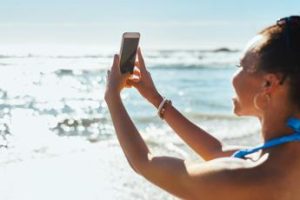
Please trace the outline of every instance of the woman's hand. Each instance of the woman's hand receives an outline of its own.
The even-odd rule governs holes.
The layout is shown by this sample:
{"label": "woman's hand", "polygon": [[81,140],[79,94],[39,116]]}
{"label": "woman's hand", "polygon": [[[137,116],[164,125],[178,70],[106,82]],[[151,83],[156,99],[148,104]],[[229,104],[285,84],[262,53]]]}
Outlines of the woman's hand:
{"label": "woman's hand", "polygon": [[137,66],[134,69],[134,74],[131,76],[129,78],[126,82],[126,86],[131,87],[129,86],[134,86],[144,98],[145,98],[151,103],[155,106],[158,107],[163,98],[162,97],[158,92],[151,77],[151,74],[147,71],[143,57],[140,48],[138,50],[137,56],[138,54],[138,60],[135,65]]}
{"label": "woman's hand", "polygon": [[114,57],[113,64],[110,71],[109,69],[107,72],[107,79],[105,95],[105,100],[108,101],[112,95],[113,97],[118,96],[119,96],[121,91],[124,87],[128,87],[126,83],[126,82],[131,75],[129,74],[131,73],[122,74],[119,67],[119,55],[115,54]]}

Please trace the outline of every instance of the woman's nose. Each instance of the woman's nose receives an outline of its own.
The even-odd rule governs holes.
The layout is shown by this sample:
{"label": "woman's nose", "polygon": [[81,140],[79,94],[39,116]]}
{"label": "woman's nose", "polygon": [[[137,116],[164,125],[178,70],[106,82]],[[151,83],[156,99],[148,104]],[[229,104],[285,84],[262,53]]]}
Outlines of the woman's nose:
{"label": "woman's nose", "polygon": [[238,78],[238,77],[240,70],[236,70],[236,71],[233,75],[231,81],[233,86],[234,85],[235,85]]}

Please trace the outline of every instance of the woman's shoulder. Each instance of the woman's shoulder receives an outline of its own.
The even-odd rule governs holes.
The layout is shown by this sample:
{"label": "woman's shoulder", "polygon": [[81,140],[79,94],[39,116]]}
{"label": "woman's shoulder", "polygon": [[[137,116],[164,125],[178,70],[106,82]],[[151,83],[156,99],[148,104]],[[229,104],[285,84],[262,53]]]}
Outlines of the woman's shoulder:
{"label": "woman's shoulder", "polygon": [[257,184],[257,181],[267,182],[268,178],[272,177],[274,179],[274,175],[272,171],[273,169],[268,167],[268,155],[266,154],[255,160],[253,159],[243,159],[235,158],[231,157],[219,158],[213,160],[198,164],[192,164],[188,165],[187,169],[190,174],[197,175],[198,173],[205,174],[212,179],[217,179],[221,182],[235,184],[242,186],[242,183],[245,183],[245,185]]}
{"label": "woman's shoulder", "polygon": [[[235,158],[230,157],[226,158],[220,158],[203,163],[195,165],[190,165],[187,167],[188,173],[194,180],[192,185],[189,186],[194,189],[192,190],[198,191],[200,187],[207,189],[211,187],[215,187],[216,189],[214,196],[220,197],[229,195],[232,199],[273,199],[269,197],[277,191],[271,191],[271,186],[275,186],[275,189],[277,183],[276,178],[276,174],[272,173],[273,168],[268,168],[268,155],[264,155],[255,161],[251,160],[246,160]],[[249,194],[249,191],[253,191],[254,193]],[[206,195],[208,196],[212,195],[211,193]]]}
{"label": "woman's shoulder", "polygon": [[[251,169],[262,166],[266,163],[268,159],[268,155],[266,154],[261,156],[259,154],[243,159],[232,157],[224,157],[218,158],[208,161],[202,163],[196,164],[194,166],[198,166],[204,167],[213,168],[233,170],[244,169]],[[198,167],[193,167],[195,169]],[[192,163],[191,166],[192,166],[194,165]]]}
{"label": "woman's shoulder", "polygon": [[[275,172],[270,165],[269,158],[266,153],[257,160],[246,160],[229,157],[216,159],[194,165],[190,163],[186,163],[187,178],[183,185],[185,185],[190,194],[196,199],[200,197],[204,199],[226,199],[237,200],[244,199],[242,200],[262,199],[267,200],[272,199],[276,196],[282,196],[284,193],[280,180]],[[281,188],[281,190],[274,191],[274,188]]]}

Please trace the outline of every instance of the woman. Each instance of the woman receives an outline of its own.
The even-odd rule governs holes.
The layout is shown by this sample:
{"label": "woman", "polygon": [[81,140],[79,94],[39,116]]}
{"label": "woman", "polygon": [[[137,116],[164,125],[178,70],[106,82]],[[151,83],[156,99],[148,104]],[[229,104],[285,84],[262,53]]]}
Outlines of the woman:
{"label": "woman", "polygon": [[[291,141],[300,141],[300,127],[300,16],[291,16],[280,20],[275,24],[265,29],[250,41],[240,60],[240,67],[232,81],[236,94],[234,100],[234,112],[239,116],[256,116],[261,122],[261,133],[265,143],[258,148],[236,152],[239,149],[224,151],[219,141],[184,117],[178,110],[172,106],[171,101],[164,99],[156,89],[149,73],[146,68],[141,51],[138,49],[138,60],[134,75],[121,75],[119,68],[119,56],[115,55],[113,65],[109,72],[105,97],[120,144],[130,164],[135,171],[153,183],[178,197],[186,199],[228,199],[232,200],[261,199],[265,200],[274,199],[300,199],[300,193],[300,143]],[[150,151],[127,113],[120,97],[120,93],[123,87],[134,86],[140,94],[158,109],[159,116],[165,120],[176,133],[206,161],[197,165],[190,166],[180,159],[169,157],[153,157]]]}

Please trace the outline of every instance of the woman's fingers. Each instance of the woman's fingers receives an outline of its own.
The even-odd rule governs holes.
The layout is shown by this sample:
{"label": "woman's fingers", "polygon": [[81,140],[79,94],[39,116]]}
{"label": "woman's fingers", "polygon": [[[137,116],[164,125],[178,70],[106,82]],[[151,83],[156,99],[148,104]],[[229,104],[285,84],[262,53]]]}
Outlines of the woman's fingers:
{"label": "woman's fingers", "polygon": [[133,74],[141,76],[141,72],[139,68],[135,66],[133,72]]}
{"label": "woman's fingers", "polygon": [[140,69],[142,72],[146,72],[147,71],[145,65],[145,64],[141,51],[140,46],[138,49],[138,61]]}
{"label": "woman's fingers", "polygon": [[128,78],[128,79],[135,82],[139,82],[140,80],[140,76],[134,74],[132,75]]}
{"label": "woman's fingers", "polygon": [[133,80],[136,81],[140,79],[141,79],[141,73],[139,68],[138,67],[134,67],[133,74],[131,74],[128,78],[129,80]]}
{"label": "woman's fingers", "polygon": [[[134,65],[133,73],[128,76],[126,81],[124,87],[129,88],[138,86],[141,81],[142,73],[148,72],[147,71],[145,67],[144,60],[142,56],[142,54],[140,48],[139,48],[137,53],[138,59],[139,60],[135,62],[135,67]],[[114,59],[114,66],[116,65],[115,61],[118,61],[116,57]]]}

